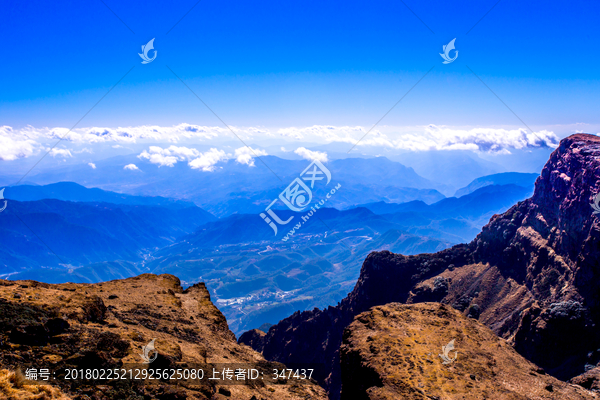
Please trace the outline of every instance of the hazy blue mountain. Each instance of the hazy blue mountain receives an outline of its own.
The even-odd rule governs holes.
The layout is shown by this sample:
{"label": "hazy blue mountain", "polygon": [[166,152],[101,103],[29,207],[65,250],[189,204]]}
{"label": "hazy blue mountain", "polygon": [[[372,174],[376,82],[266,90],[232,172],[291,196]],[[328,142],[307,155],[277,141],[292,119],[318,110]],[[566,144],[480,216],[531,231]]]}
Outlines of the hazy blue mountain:
{"label": "hazy blue mountain", "polygon": [[108,203],[69,202],[52,199],[24,202],[9,200],[8,206],[0,218],[0,240],[3,245],[0,249],[0,275],[15,272],[23,269],[56,266],[60,264],[81,265],[97,262],[119,260],[141,260],[143,254],[174,242],[177,238],[193,231],[201,225],[217,219],[209,213],[197,207],[177,208],[141,205],[119,205]]}
{"label": "hazy blue mountain", "polygon": [[502,173],[480,177],[474,180],[468,185],[456,191],[454,197],[460,197],[469,194],[482,187],[492,185],[506,185],[511,184],[524,187],[529,188],[533,191],[535,181],[540,174],[534,173],[529,173],[508,172]]}
{"label": "hazy blue mountain", "polygon": [[[418,199],[430,204],[445,198],[441,193],[434,189],[421,189],[400,187],[352,184],[342,181],[336,181],[332,180],[329,185],[315,187],[313,193],[315,201],[323,200],[327,191],[331,189],[334,185],[341,184],[341,189],[328,200],[328,206],[339,209],[355,208],[360,203],[372,201],[405,202]],[[219,217],[229,216],[233,213],[244,214],[260,214],[282,191],[284,187],[278,187],[266,191],[252,192],[231,192],[220,200],[206,204],[203,208]],[[280,202],[275,204],[274,209],[285,209],[287,208]]]}
{"label": "hazy blue mountain", "polygon": [[505,171],[528,173],[535,173],[539,174],[549,158],[554,149],[550,147],[542,147],[538,148],[511,149],[510,153],[505,154],[491,153],[480,153],[478,157],[502,166]]}
{"label": "hazy blue mountain", "polygon": [[475,153],[468,151],[429,151],[425,152],[408,152],[390,157],[395,161],[399,162],[404,165],[411,167],[420,175],[430,180],[446,185],[447,190],[439,190],[446,195],[449,195],[455,192],[456,188],[463,187],[473,180],[479,177],[506,171],[506,168],[489,160],[485,160],[479,157]]}
{"label": "hazy blue mountain", "polygon": [[[273,156],[266,156],[254,160],[254,166],[244,165],[231,160],[217,164],[212,172],[190,169],[186,162],[179,162],[172,167],[159,167],[134,155],[114,157],[94,162],[97,168],[93,169],[86,165],[72,166],[44,172],[29,178],[39,184],[48,184],[68,180],[84,186],[134,195],[149,196],[160,196],[191,201],[219,217],[239,213],[255,213],[262,210],[311,163],[306,160],[288,160]],[[411,168],[383,157],[370,158],[349,158],[329,161],[326,165],[331,172],[332,182],[341,183],[344,188],[332,200],[332,206],[341,209],[372,201],[400,202],[420,199],[430,204],[445,197],[436,189],[443,186],[422,177]],[[124,166],[131,163],[136,164],[140,170],[123,170]],[[317,188],[317,193],[323,188]]]}
{"label": "hazy blue mountain", "polygon": [[136,263],[120,260],[118,261],[110,261],[90,264],[82,267],[75,267],[35,268],[15,273],[10,275],[10,280],[35,280],[50,283],[62,283],[66,282],[83,283],[95,283],[118,279],[122,279],[138,275],[147,271]]}
{"label": "hazy blue mountain", "polygon": [[376,214],[388,214],[393,213],[410,211],[411,212],[426,212],[430,211],[429,205],[422,201],[415,200],[415,201],[406,202],[402,203],[389,203],[381,201],[378,202],[363,204],[359,206],[364,207],[370,210]]}
{"label": "hazy blue mountain", "polygon": [[[279,226],[277,235],[258,214],[237,214],[207,223],[202,226],[195,232],[182,238],[182,241],[163,250],[170,253],[181,251],[193,246],[201,248],[210,248],[223,245],[269,241],[269,242],[280,241],[298,222],[303,224],[297,232],[304,235],[311,234],[321,234],[329,230],[340,230],[344,231],[361,229],[361,231],[371,234],[377,234],[392,229],[399,229],[398,225],[390,222],[384,217],[377,215],[365,208],[360,207],[342,211],[332,208],[321,208],[304,224],[301,217],[306,213],[296,213],[289,210],[279,210],[277,213],[281,219],[286,220],[291,217],[295,218],[288,224]],[[163,251],[159,251],[155,256],[161,256]]]}
{"label": "hazy blue mountain", "polygon": [[33,201],[45,199],[55,199],[67,201],[82,202],[104,202],[116,204],[146,205],[163,206],[179,208],[194,207],[193,203],[188,201],[176,200],[158,196],[153,197],[141,196],[136,196],[102,190],[98,188],[87,188],[76,183],[72,182],[59,182],[54,184],[42,185],[23,185],[7,187],[4,193],[4,198],[20,201]]}
{"label": "hazy blue mountain", "polygon": [[430,208],[433,212],[447,216],[474,218],[475,220],[490,216],[495,213],[503,212],[516,203],[529,197],[533,194],[533,187],[524,187],[511,184],[505,185],[491,185],[482,187],[467,195],[458,198],[454,197],[444,199],[431,205]]}
{"label": "hazy blue mountain", "polygon": [[477,219],[491,212],[495,213],[500,209],[509,207],[531,195],[533,191],[533,187],[525,187],[512,184],[505,185],[487,185],[476,190],[469,194],[459,197],[446,198],[429,205],[421,201],[414,201],[398,204],[379,202],[360,205],[366,208],[377,214],[388,214],[402,212],[415,212],[445,215],[448,217],[473,217]]}
{"label": "hazy blue mountain", "polygon": [[473,239],[492,215],[503,212],[519,201],[526,199],[533,193],[533,187],[524,187],[511,184],[507,185],[491,185],[482,187],[467,195],[458,198],[454,197],[445,199],[430,205],[420,201],[413,201],[399,204],[379,202],[361,205],[375,213],[384,216],[387,220],[396,224],[401,229],[417,235],[437,238],[453,242],[467,242]]}

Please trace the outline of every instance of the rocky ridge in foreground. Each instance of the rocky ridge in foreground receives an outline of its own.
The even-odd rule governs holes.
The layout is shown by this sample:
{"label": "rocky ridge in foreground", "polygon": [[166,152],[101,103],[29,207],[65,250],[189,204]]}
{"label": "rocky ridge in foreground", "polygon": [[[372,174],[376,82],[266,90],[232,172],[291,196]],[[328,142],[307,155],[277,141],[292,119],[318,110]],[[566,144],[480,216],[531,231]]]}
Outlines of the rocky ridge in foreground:
{"label": "rocky ridge in foreground", "polygon": [[[145,274],[137,277],[95,284],[63,284],[53,285],[30,281],[12,281],[0,280],[0,369],[20,370],[24,372],[30,368],[58,371],[62,368],[85,369],[115,369],[133,365],[137,368],[160,369],[191,368],[207,364],[251,366],[265,372],[265,379],[250,380],[245,384],[224,384],[220,381],[207,381],[157,380],[149,384],[137,381],[113,380],[95,384],[64,379],[63,375],[45,382],[61,389],[69,398],[98,400],[119,399],[224,399],[247,400],[274,399],[327,399],[324,390],[314,383],[268,379],[272,368],[283,368],[281,364],[267,363],[260,354],[246,346],[238,345],[224,317],[211,301],[209,293],[202,282],[183,291],[179,279],[171,275],[157,275]],[[150,364],[142,364],[140,354],[144,353],[143,349],[153,338],[158,357]]]}
{"label": "rocky ridge in foreground", "polygon": [[[580,386],[561,381],[547,374],[539,367],[523,358],[504,340],[499,338],[488,328],[474,319],[465,317],[462,313],[452,307],[438,303],[422,303],[414,305],[390,303],[358,315],[345,331],[340,351],[342,378],[341,400],[429,400],[433,399],[456,400],[504,399],[511,400],[550,399],[567,399],[574,400],[599,399],[600,395],[587,390]],[[444,354],[443,348],[452,341],[453,349]],[[447,357],[446,364],[442,363],[441,354]]]}

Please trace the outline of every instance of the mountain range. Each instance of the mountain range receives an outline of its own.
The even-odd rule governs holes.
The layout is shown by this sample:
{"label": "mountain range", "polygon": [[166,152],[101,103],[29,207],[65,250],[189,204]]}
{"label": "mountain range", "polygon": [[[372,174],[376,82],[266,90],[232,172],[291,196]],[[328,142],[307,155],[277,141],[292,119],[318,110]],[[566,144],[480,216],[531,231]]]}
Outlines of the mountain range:
{"label": "mountain range", "polygon": [[[436,253],[407,256],[386,251],[372,252],[364,260],[358,281],[351,293],[336,306],[295,313],[272,327],[262,336],[255,331],[239,339],[243,343],[250,337],[257,338],[250,343],[268,359],[283,362],[307,362],[320,363],[330,366],[317,379],[328,391],[330,398],[337,399],[347,390],[355,387],[354,398],[378,398],[373,391],[382,384],[374,376],[373,385],[353,386],[353,380],[345,380],[347,358],[340,364],[340,346],[353,334],[347,329],[358,315],[376,306],[395,302],[409,304],[436,302],[448,305],[468,317],[478,320],[513,347],[519,354],[539,367],[538,373],[547,373],[559,379],[582,383],[599,370],[600,354],[600,302],[598,285],[600,258],[600,221],[593,213],[590,203],[599,190],[598,179],[600,175],[600,138],[593,135],[577,134],[564,139],[553,153],[536,182],[532,197],[518,203],[502,214],[494,215],[479,235],[468,244],[461,244]],[[415,381],[399,380],[394,390],[411,387],[415,395],[407,398],[428,398],[417,393],[422,387]],[[393,341],[388,341],[384,351],[404,351]],[[423,378],[432,376],[412,365],[410,371]],[[351,362],[363,368],[370,361],[358,358]],[[414,341],[421,344],[424,339],[417,336]],[[385,373],[393,375],[393,367]],[[587,387],[595,384],[592,378]]]}
{"label": "mountain range", "polygon": [[[84,187],[70,181],[42,186],[25,185],[7,188],[5,193],[10,205],[4,218],[7,248],[1,255],[5,265],[1,273],[14,279],[41,279],[49,283],[74,282],[95,282],[124,278],[147,272],[177,274],[186,287],[202,280],[209,285],[218,305],[228,318],[232,329],[237,334],[265,323],[274,323],[295,311],[336,304],[350,291],[359,275],[361,261],[370,251],[386,249],[408,255],[442,250],[454,244],[471,240],[494,213],[504,211],[515,202],[528,196],[530,189],[513,185],[488,186],[460,198],[446,198],[429,205],[421,201],[402,203],[373,203],[340,211],[334,208],[322,208],[290,236],[291,224],[274,235],[270,227],[256,214],[236,214],[218,219],[189,202],[161,197],[135,196]],[[288,210],[278,210],[282,218],[301,218]],[[51,235],[54,225],[61,227],[62,235]],[[28,238],[23,248],[22,236]]]}

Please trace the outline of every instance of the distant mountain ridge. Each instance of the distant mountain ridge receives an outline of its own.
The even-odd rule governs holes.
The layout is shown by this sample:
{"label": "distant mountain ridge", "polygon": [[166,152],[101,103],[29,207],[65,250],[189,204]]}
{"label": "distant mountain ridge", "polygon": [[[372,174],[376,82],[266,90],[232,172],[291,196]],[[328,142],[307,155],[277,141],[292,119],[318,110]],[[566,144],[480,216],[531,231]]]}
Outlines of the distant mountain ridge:
{"label": "distant mountain ridge", "polygon": [[507,173],[502,173],[484,176],[478,178],[474,180],[467,186],[457,190],[454,197],[461,197],[469,194],[480,188],[491,185],[506,185],[511,184],[524,187],[529,188],[533,191],[533,186],[539,174],[534,173],[505,172]]}
{"label": "distant mountain ridge", "polygon": [[7,199],[21,201],[33,201],[47,199],[54,199],[66,201],[81,202],[103,202],[117,204],[164,206],[175,208],[183,208],[195,206],[192,202],[180,200],[176,200],[158,196],[151,197],[145,196],[137,196],[103,190],[98,188],[87,188],[74,182],[60,182],[41,186],[28,185],[10,186],[5,189],[4,196]]}
{"label": "distant mountain ridge", "polygon": [[457,243],[470,241],[479,233],[480,229],[489,219],[492,215],[505,211],[517,202],[525,199],[532,194],[532,189],[510,184],[511,185],[492,185],[483,187],[469,194],[459,198],[446,198],[435,203],[428,205],[421,201],[414,201],[403,203],[387,203],[381,202],[365,204],[362,206],[383,217],[400,225],[400,228],[415,234],[439,238]]}
{"label": "distant mountain ridge", "polygon": [[0,219],[0,241],[4,244],[0,249],[0,272],[3,276],[28,268],[53,267],[63,264],[79,265],[114,260],[141,260],[141,250],[149,251],[174,242],[177,238],[193,231],[200,225],[216,219],[213,215],[195,206],[183,208],[178,205],[174,207],[166,206],[137,205],[64,201],[51,199],[24,202],[10,200]]}
{"label": "distant mountain ridge", "polygon": [[[173,167],[159,167],[134,155],[115,157],[95,162],[96,170],[84,165],[46,171],[30,178],[39,185],[68,180],[86,186],[144,196],[163,196],[191,201],[219,217],[226,216],[236,213],[259,213],[311,163],[307,160],[288,160],[273,156],[263,156],[251,166],[231,160],[218,163],[212,172],[190,168],[185,161],[176,163]],[[346,208],[363,203],[381,200],[395,202],[421,200],[431,203],[445,198],[437,189],[445,186],[422,177],[411,168],[383,157],[368,158],[352,158],[331,160],[325,163],[332,175],[332,180],[347,188],[332,199],[332,207]],[[123,170],[124,165],[135,163],[140,170]]]}

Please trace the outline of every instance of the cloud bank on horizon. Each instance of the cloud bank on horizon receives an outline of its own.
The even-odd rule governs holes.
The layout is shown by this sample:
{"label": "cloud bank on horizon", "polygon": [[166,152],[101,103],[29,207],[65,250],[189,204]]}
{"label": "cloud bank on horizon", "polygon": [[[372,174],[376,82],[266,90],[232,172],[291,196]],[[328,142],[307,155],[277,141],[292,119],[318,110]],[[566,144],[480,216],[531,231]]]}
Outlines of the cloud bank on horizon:
{"label": "cloud bank on horizon", "polygon": [[[232,155],[216,148],[216,143],[224,138],[233,139],[230,131],[226,128],[181,124],[170,127],[142,126],[119,128],[81,128],[70,131],[66,128],[36,128],[29,126],[22,129],[14,129],[9,126],[0,126],[0,159],[7,161],[34,156],[51,148],[47,147],[62,138],[61,144],[90,145],[105,143],[115,143],[113,147],[118,148],[120,144],[149,142],[174,143],[189,140],[215,143],[215,147],[204,153],[192,148],[172,145],[166,148],[152,146],[138,156],[160,166],[172,166],[179,161],[187,161],[192,168],[210,171],[218,161],[235,158],[237,162],[251,166],[255,157],[267,154],[263,150],[240,147]],[[318,143],[348,143],[349,148],[355,144],[359,147],[378,146],[401,150],[418,151],[445,150],[468,150],[477,152],[510,153],[510,149],[521,149],[546,147],[555,148],[560,140],[552,131],[544,130],[530,132],[525,129],[482,128],[460,129],[450,127],[431,125],[424,126],[420,132],[397,133],[384,133],[377,129],[369,130],[364,127],[314,125],[307,127],[291,127],[272,130],[261,127],[232,127],[237,136],[245,140],[269,140],[277,139]],[[74,157],[70,149],[52,148],[51,156]],[[310,150],[304,148],[295,152],[304,158],[324,158],[318,154],[309,155]]]}
{"label": "cloud bank on horizon", "polygon": [[[179,162],[187,162],[190,168],[210,172],[214,171],[218,162],[234,159],[239,163],[254,167],[254,157],[268,155],[265,151],[248,147],[241,147],[235,150],[234,154],[229,154],[222,150],[212,148],[208,151],[202,153],[196,149],[183,146],[176,146],[172,145],[167,148],[162,148],[158,146],[150,146],[148,150],[144,150],[137,158],[145,159],[159,167],[165,166],[172,167]],[[133,163],[129,165],[135,166]]]}

